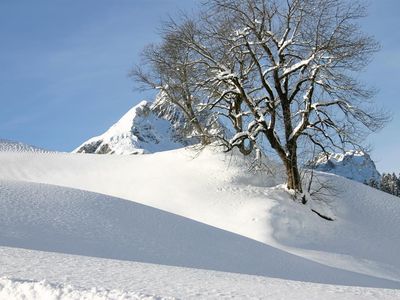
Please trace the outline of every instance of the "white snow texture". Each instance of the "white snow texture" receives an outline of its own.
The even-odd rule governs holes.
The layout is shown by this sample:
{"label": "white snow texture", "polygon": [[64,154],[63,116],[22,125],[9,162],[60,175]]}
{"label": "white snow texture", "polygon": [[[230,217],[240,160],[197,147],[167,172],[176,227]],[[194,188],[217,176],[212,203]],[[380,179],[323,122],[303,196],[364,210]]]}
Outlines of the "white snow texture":
{"label": "white snow texture", "polygon": [[[0,299],[214,299],[400,299],[400,261],[398,257],[400,246],[400,201],[395,197],[339,176],[317,173],[320,180],[329,182],[335,192],[323,201],[312,201],[305,206],[294,202],[277,175],[249,170],[249,162],[236,153],[227,154],[211,148],[198,153],[190,149],[181,149],[137,156],[114,156],[8,151],[0,153]],[[322,211],[335,219],[329,223],[310,210]]]}

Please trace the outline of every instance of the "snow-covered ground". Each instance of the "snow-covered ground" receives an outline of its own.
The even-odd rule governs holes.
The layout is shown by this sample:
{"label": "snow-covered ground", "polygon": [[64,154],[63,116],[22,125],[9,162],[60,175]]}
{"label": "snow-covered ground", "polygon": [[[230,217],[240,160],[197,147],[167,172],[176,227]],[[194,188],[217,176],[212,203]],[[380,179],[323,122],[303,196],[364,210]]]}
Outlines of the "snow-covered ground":
{"label": "snow-covered ground", "polygon": [[143,263],[62,254],[12,248],[0,247],[0,262],[7,267],[2,271],[3,277],[0,277],[0,299],[135,299],[287,299],[327,300],[334,299],[355,300],[384,299],[398,299],[400,294],[399,290],[320,284],[306,282],[285,280],[267,277],[230,273]]}
{"label": "snow-covered ground", "polygon": [[[121,156],[56,153],[1,152],[0,160],[0,299],[50,296],[54,298],[140,298],[156,299],[165,297],[188,298],[257,298],[280,299],[396,299],[400,297],[400,290],[386,290],[382,288],[400,288],[400,262],[398,255],[400,248],[400,201],[395,197],[338,176],[324,174],[319,177],[330,182],[336,193],[322,202],[315,201],[305,206],[293,202],[281,184],[280,177],[262,173],[258,174],[248,171],[248,163],[239,156],[206,150],[199,154],[188,148],[140,156]],[[312,208],[334,218],[333,222],[326,221],[313,213]]]}

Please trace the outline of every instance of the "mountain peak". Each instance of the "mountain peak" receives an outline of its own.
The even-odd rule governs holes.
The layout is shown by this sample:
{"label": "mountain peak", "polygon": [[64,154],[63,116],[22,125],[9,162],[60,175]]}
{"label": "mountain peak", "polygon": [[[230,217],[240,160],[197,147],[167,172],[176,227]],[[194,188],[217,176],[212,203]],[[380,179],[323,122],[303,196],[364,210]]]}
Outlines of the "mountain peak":
{"label": "mountain peak", "polygon": [[130,131],[133,125],[133,120],[144,115],[147,115],[150,108],[149,101],[144,100],[139,103],[130,109],[128,112],[123,115],[121,119],[111,126],[111,128],[106,132],[115,134],[124,133]]}
{"label": "mountain peak", "polygon": [[331,153],[327,155],[322,153],[314,160],[315,170],[331,173],[351,179],[360,182],[364,183],[368,183],[372,180],[379,181],[381,176],[377,170],[374,162],[368,154],[362,151],[356,150],[352,150],[342,153]]}
{"label": "mountain peak", "polygon": [[35,146],[30,145],[20,142],[3,139],[0,139],[0,152],[50,152],[48,151]]}
{"label": "mountain peak", "polygon": [[101,135],[90,139],[77,148],[72,152],[81,153],[112,154],[143,154],[171,150],[183,147],[189,144],[177,131],[167,116],[161,116],[153,107],[153,103],[149,101],[142,101],[133,107],[118,121],[105,132]]}

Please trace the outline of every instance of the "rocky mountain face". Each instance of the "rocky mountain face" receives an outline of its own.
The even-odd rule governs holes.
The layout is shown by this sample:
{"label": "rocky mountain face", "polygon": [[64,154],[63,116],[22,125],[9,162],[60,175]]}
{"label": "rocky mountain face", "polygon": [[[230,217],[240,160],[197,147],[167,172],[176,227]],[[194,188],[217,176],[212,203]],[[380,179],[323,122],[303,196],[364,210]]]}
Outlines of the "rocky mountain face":
{"label": "rocky mountain face", "polygon": [[48,151],[35,146],[30,145],[20,142],[3,139],[0,139],[0,152],[50,152]]}
{"label": "rocky mountain face", "polygon": [[316,170],[331,173],[345,177],[349,179],[357,181],[363,183],[370,183],[373,179],[375,182],[379,182],[381,177],[380,173],[377,170],[375,164],[371,158],[368,154],[362,151],[357,151],[353,150],[342,153],[332,153],[327,156],[324,154],[320,154],[312,163],[315,167]]}
{"label": "rocky mountain face", "polygon": [[[131,109],[117,122],[101,135],[90,139],[74,150],[75,153],[116,154],[142,154],[151,153],[176,149],[199,143],[200,139],[179,108],[169,102],[164,94],[160,92],[153,102],[147,101],[142,101]],[[219,135],[224,134],[227,129],[216,117],[204,110],[201,112],[197,112],[197,117],[206,132],[211,135]]]}
{"label": "rocky mountain face", "polygon": [[142,101],[131,109],[117,122],[109,128],[106,132],[99,136],[91,138],[73,151],[77,153],[114,154],[143,154],[171,150],[184,147],[195,143],[196,139],[191,137],[189,133],[182,130],[184,127],[184,121],[183,117],[178,111],[173,109],[167,110],[161,110],[159,106],[154,103],[147,101]]}

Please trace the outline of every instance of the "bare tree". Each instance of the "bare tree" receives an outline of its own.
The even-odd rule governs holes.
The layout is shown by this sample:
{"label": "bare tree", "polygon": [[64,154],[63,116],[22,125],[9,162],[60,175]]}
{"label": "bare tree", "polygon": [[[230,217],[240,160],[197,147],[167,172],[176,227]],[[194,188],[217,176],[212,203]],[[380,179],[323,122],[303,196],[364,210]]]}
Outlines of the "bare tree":
{"label": "bare tree", "polygon": [[358,147],[366,133],[380,129],[386,121],[386,116],[380,111],[375,111],[370,103],[374,92],[356,80],[357,73],[369,62],[372,54],[380,48],[372,38],[362,32],[357,24],[358,19],[365,16],[366,9],[360,1],[332,0],[209,0],[204,3],[202,12],[197,16],[169,22],[165,33],[178,45],[185,49],[187,63],[193,71],[183,80],[202,101],[204,109],[213,111],[229,120],[232,126],[233,136],[220,136],[229,150],[237,146],[244,153],[249,153],[255,148],[260,148],[263,139],[274,150],[286,169],[288,189],[303,193],[298,158],[298,149],[301,140],[313,144],[324,152],[349,146]]}
{"label": "bare tree", "polygon": [[180,33],[168,30],[168,24],[165,24],[166,28],[162,33],[162,41],[159,45],[152,44],[145,48],[142,53],[145,68],[139,64],[132,70],[130,75],[137,81],[141,83],[143,88],[150,88],[160,90],[159,99],[155,104],[160,111],[168,109],[168,106],[176,106],[183,114],[187,122],[188,131],[192,131],[193,135],[199,138],[202,144],[206,145],[210,143],[210,133],[206,132],[209,125],[211,113],[201,109],[202,97],[196,81],[197,76],[196,65],[191,56],[192,54],[191,50],[176,37]]}

